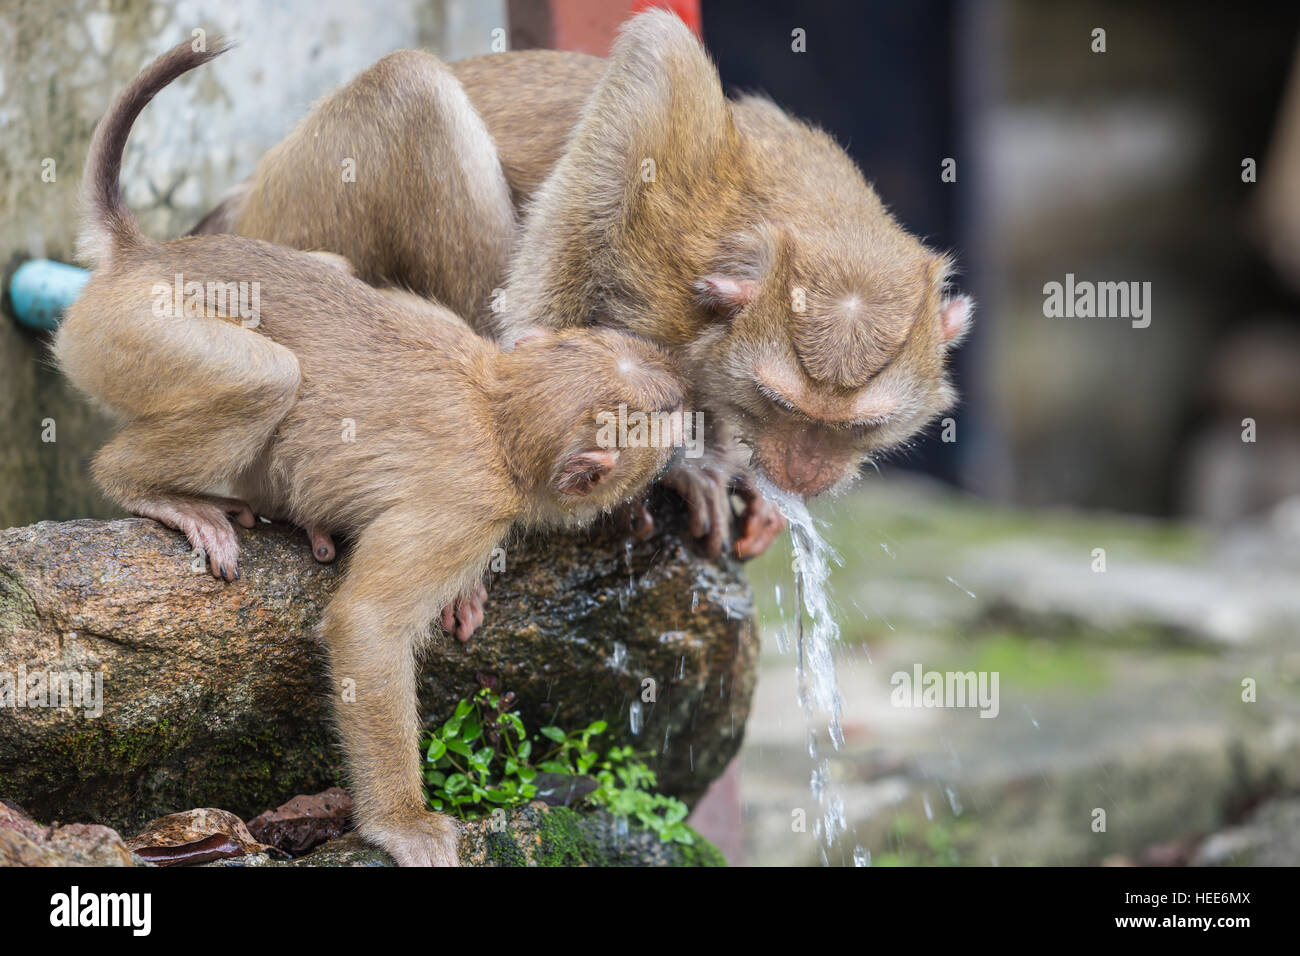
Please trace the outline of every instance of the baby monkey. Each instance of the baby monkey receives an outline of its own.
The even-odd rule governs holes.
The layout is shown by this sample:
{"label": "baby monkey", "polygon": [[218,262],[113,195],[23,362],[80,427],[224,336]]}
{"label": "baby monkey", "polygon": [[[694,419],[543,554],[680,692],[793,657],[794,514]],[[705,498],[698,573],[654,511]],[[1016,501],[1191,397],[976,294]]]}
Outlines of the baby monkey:
{"label": "baby monkey", "polygon": [[[119,96],[95,132],[84,176],[82,253],[98,267],[57,334],[56,358],[72,382],[125,420],[120,432],[94,459],[93,474],[106,494],[125,508],[181,530],[224,579],[237,578],[238,544],[230,516],[250,527],[255,512],[282,516],[303,526],[351,532],[355,541],[343,578],[321,621],[335,693],[348,689],[335,708],[362,833],[405,865],[456,865],[458,832],[450,819],[427,809],[418,754],[417,656],[439,611],[478,583],[493,551],[513,529],[581,525],[638,492],[667,465],[676,436],[657,447],[605,447],[596,416],[620,408],[669,414],[682,408],[685,387],[670,357],[640,339],[612,330],[537,331],[507,353],[438,306],[380,292],[318,256],[232,235],[189,237],[162,243],[144,236],[119,192],[120,157],[135,117],[161,88],[224,50],[195,51],[185,42],[150,64]],[[242,290],[258,289],[256,316],[238,305]]]}

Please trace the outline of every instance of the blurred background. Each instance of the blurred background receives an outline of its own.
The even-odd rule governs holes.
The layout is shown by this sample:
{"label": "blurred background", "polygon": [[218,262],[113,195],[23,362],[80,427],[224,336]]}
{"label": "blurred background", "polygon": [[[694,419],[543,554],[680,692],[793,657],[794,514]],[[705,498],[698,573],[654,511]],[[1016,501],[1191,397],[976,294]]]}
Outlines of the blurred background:
{"label": "blurred background", "polygon": [[[963,399],[946,442],[938,425],[914,447],[869,470],[855,492],[814,508],[842,562],[830,580],[843,634],[837,662],[846,741],[810,756],[788,633],[793,612],[788,541],[750,567],[764,632],[764,668],[743,754],[696,817],[734,861],[761,864],[1300,863],[1300,351],[1300,8],[1293,4],[1038,3],[1021,0],[903,0],[869,3],[685,0],[671,5],[700,33],[729,88],[761,92],[836,136],[908,229],[957,255],[960,286],[979,300],[975,332],[955,358]],[[28,257],[71,260],[78,176],[90,134],[112,95],[144,62],[200,25],[241,40],[215,70],[166,90],[138,122],[124,169],[127,199],[150,234],[169,237],[187,231],[319,97],[394,48],[425,47],[448,59],[538,45],[605,54],[617,23],[649,3],[626,0],[279,0],[3,1],[0,14],[0,265],[6,279]],[[72,395],[47,361],[45,338],[0,321],[0,421],[8,434],[0,460],[0,527],[115,513],[95,492],[84,469],[109,424]],[[891,706],[891,675],[922,668],[998,673],[1000,713]],[[1076,280],[1151,283],[1151,322],[1045,316],[1044,285]],[[58,420],[58,445],[27,440],[47,417]],[[797,809],[807,809],[810,833],[791,828]]]}

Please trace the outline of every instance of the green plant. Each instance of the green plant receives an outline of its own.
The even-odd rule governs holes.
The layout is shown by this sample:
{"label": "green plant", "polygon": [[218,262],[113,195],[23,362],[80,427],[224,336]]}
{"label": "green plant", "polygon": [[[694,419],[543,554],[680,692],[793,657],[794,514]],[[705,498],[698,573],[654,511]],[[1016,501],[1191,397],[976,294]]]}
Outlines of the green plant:
{"label": "green plant", "polygon": [[[664,841],[690,845],[696,842],[692,831],[684,823],[688,809],[680,800],[654,791],[658,778],[631,746],[612,747],[602,754],[592,745],[607,729],[606,721],[596,721],[581,730],[567,732],[555,726],[542,727],[531,739],[518,712],[510,709],[514,695],[496,693],[485,687],[468,699],[460,700],[452,716],[439,728],[425,735],[425,779],[432,807],[470,820],[484,815],[493,808],[523,805],[540,796],[542,782],[555,783],[554,777],[570,778],[586,792],[581,801],[656,833]],[[546,747],[538,738],[551,745],[534,761],[534,741],[539,753]]]}

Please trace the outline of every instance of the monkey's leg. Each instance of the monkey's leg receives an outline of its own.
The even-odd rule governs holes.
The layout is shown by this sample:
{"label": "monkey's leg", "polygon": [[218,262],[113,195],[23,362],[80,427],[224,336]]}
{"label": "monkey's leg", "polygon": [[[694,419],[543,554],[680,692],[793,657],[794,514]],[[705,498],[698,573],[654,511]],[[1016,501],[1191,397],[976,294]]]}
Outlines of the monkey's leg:
{"label": "monkey's leg", "polygon": [[516,227],[515,209],[493,140],[454,74],[435,56],[414,50],[389,54],[317,106],[287,138],[263,157],[244,194],[230,200],[239,212],[215,211],[204,230],[232,225],[236,233],[306,250],[321,250],[345,256],[359,277],[373,285],[397,285],[439,301],[482,331],[489,331],[489,297],[502,282]]}
{"label": "monkey's leg", "polygon": [[[260,334],[223,321],[204,317],[156,318],[145,311],[118,317],[119,331],[98,343],[75,343],[60,356],[66,364],[76,362],[87,371],[80,379],[91,392],[129,419],[124,429],[96,455],[91,472],[107,496],[132,513],[152,518],[183,532],[195,548],[204,551],[214,575],[233,581],[237,576],[238,543],[228,515],[247,528],[255,524],[250,507],[242,501],[215,496],[257,458],[294,401],[299,383],[298,363],[293,353]],[[94,344],[120,360],[111,364],[86,357]]]}

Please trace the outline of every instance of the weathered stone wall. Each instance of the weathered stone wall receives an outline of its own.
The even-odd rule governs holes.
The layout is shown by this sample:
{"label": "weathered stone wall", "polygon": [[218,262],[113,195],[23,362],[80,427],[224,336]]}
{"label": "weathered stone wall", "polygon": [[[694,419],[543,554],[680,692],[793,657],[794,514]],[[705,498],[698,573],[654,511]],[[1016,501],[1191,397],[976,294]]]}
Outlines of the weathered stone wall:
{"label": "weathered stone wall", "polygon": [[[139,119],[126,153],[123,176],[126,197],[148,234],[167,238],[184,232],[233,185],[249,174],[263,152],[282,137],[312,102],[386,53],[403,47],[424,47],[451,59],[488,52],[494,29],[505,26],[504,0],[393,0],[380,12],[351,0],[296,0],[272,5],[255,0],[98,0],[9,0],[0,9],[0,275],[5,282],[20,261],[37,256],[72,262],[80,171],[93,128],[115,93],[151,58],[200,29],[237,39],[237,48],[161,93]],[[109,422],[74,395],[50,366],[45,338],[20,330],[7,314],[0,316],[0,431],[0,528],[59,518],[115,515],[86,477],[85,462],[107,435]],[[43,420],[55,421],[55,443],[42,442]]]}

